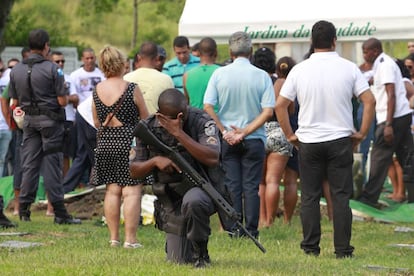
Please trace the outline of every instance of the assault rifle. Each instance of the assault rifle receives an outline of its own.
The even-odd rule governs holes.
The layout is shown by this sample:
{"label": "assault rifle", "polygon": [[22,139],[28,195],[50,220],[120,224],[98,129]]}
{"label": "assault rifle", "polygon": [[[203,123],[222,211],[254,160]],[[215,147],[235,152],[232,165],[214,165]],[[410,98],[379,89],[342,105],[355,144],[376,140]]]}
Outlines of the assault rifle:
{"label": "assault rifle", "polygon": [[148,128],[147,123],[142,120],[141,119],[134,131],[134,135],[140,138],[145,144],[153,146],[164,153],[170,159],[181,169],[185,177],[195,186],[199,187],[205,191],[219,209],[225,213],[239,228],[243,230],[245,234],[249,237],[264,254],[266,250],[260,243],[239,221],[240,215],[223,197],[218,191],[189,164],[187,160],[182,157],[181,154],[165,144],[155,136],[153,132]]}

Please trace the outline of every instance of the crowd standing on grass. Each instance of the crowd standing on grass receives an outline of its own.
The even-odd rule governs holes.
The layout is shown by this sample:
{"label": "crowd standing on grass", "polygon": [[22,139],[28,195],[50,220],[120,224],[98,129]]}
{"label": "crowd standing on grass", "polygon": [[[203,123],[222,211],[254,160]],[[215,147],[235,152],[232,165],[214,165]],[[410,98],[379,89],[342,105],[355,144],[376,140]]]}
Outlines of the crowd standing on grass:
{"label": "crowd standing on grass", "polygon": [[[217,46],[214,38],[206,37],[190,47],[188,37],[176,36],[172,44],[175,57],[167,61],[167,54],[162,46],[149,41],[143,43],[134,57],[133,71],[129,72],[125,58],[119,50],[111,46],[101,49],[98,61],[92,48],[82,50],[82,66],[69,75],[62,74],[65,58],[62,52],[50,51],[48,32],[38,29],[29,34],[29,49],[22,49],[22,61],[15,59],[0,62],[0,88],[2,92],[0,120],[0,172],[13,175],[15,198],[14,215],[18,215],[21,221],[30,221],[30,206],[34,201],[40,173],[43,177],[50,205],[47,212],[59,224],[77,224],[82,222],[68,214],[62,196],[80,186],[106,185],[104,212],[108,225],[111,247],[121,246],[119,224],[122,201],[125,221],[124,248],[141,248],[137,234],[143,183],[149,184],[159,199],[155,205],[156,226],[167,234],[165,247],[167,259],[179,263],[192,263],[196,268],[210,265],[208,242],[211,231],[208,218],[216,211],[213,202],[202,189],[190,186],[179,168],[163,153],[131,133],[142,118],[153,133],[166,144],[176,149],[202,176],[208,176],[209,170],[219,165],[225,169],[224,179],[230,201],[237,212],[241,214],[240,221],[255,238],[261,227],[272,227],[277,216],[283,214],[285,224],[290,222],[298,200],[297,181],[301,183],[301,202],[300,213],[303,235],[300,247],[306,254],[319,256],[321,234],[319,200],[323,196],[327,199],[329,218],[333,222],[336,258],[352,257],[354,249],[351,243],[352,214],[348,202],[354,196],[352,172],[353,154],[356,145],[363,140],[360,150],[366,160],[371,140],[373,144],[369,177],[357,200],[379,208],[378,199],[388,172],[401,170],[391,200],[414,202],[413,160],[414,148],[411,130],[414,102],[412,90],[414,77],[414,42],[407,42],[408,54],[400,63],[400,69],[393,58],[383,53],[381,41],[371,38],[363,43],[364,64],[358,66],[336,54],[336,34],[334,24],[321,20],[312,27],[311,47],[304,61],[297,64],[290,56],[277,59],[271,48],[261,47],[254,52],[251,39],[246,32],[236,32],[229,37],[230,58],[222,65],[217,64]],[[17,106],[26,112],[22,129],[16,126],[12,113]],[[0,196],[0,227],[16,227],[4,214]],[[228,233],[235,238],[246,236],[244,231],[235,227]],[[279,185],[284,185],[283,205],[279,204]]]}

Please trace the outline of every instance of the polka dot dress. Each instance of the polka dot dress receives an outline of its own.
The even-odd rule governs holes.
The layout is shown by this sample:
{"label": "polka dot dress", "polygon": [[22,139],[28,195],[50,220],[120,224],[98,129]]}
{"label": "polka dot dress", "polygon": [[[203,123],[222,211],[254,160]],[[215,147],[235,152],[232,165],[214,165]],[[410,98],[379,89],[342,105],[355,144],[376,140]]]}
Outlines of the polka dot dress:
{"label": "polka dot dress", "polygon": [[[116,183],[121,186],[135,185],[139,184],[138,180],[134,180],[130,177],[129,166],[129,154],[133,137],[133,131],[139,120],[139,111],[134,102],[134,94],[135,84],[130,83],[125,92],[127,94],[119,109],[114,116],[124,125],[120,127],[100,127],[97,136],[97,146],[95,150],[95,175],[97,185]],[[113,112],[116,108],[122,96],[112,106],[106,106],[99,98],[95,90],[93,97],[100,123],[104,122],[109,113]]]}

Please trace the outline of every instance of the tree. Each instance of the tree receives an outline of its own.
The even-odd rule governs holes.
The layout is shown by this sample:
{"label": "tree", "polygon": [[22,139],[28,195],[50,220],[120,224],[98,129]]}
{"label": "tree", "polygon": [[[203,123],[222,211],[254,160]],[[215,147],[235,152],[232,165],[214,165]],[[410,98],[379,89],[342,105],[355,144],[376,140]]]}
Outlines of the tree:
{"label": "tree", "polygon": [[5,46],[3,40],[3,36],[4,30],[6,26],[9,16],[11,10],[14,3],[14,0],[1,0],[0,3],[0,53],[2,52]]}

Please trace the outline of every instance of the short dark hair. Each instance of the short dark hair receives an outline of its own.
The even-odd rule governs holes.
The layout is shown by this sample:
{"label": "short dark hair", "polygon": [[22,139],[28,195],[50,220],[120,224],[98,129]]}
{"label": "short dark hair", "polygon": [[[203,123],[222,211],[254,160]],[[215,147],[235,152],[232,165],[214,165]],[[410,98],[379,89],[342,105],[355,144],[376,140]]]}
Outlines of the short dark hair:
{"label": "short dark hair", "polygon": [[159,108],[166,107],[171,108],[169,109],[174,110],[175,115],[181,112],[185,112],[186,110],[187,105],[187,101],[183,93],[180,91],[174,88],[170,88],[163,91],[160,95],[158,99],[158,104]]}
{"label": "short dark hair", "polygon": [[148,41],[144,42],[143,42],[140,47],[139,54],[140,56],[151,59],[155,59],[158,55],[158,49],[156,44],[152,42]]}
{"label": "short dark hair", "polygon": [[213,38],[209,37],[204,37],[198,44],[198,50],[202,56],[209,56],[211,57],[217,54],[217,46],[216,42]]}
{"label": "short dark hair", "polygon": [[414,62],[414,53],[412,53],[408,55],[405,59],[408,59]]}
{"label": "short dark hair", "polygon": [[198,42],[194,44],[191,49],[193,51],[199,51],[200,49],[200,42]]}
{"label": "short dark hair", "polygon": [[30,52],[30,48],[25,46],[25,47],[22,48],[21,53],[22,58],[25,54]]}
{"label": "short dark hair", "polygon": [[337,38],[336,33],[336,29],[334,25],[330,22],[322,20],[315,23],[312,28],[312,45],[313,45],[315,49],[324,49],[331,48],[333,44],[333,41]]}
{"label": "short dark hair", "polygon": [[190,47],[189,45],[189,41],[187,37],[183,36],[178,36],[174,39],[173,43],[173,47]]}
{"label": "short dark hair", "polygon": [[274,52],[270,49],[266,47],[261,47],[255,51],[253,58],[253,65],[271,74],[275,73],[275,69],[276,57]]}
{"label": "short dark hair", "polygon": [[62,55],[64,54],[60,51],[55,50],[51,52],[51,55]]}
{"label": "short dark hair", "polygon": [[32,50],[42,50],[44,49],[46,44],[49,43],[49,36],[48,32],[42,29],[33,29],[29,34],[29,48]]}

